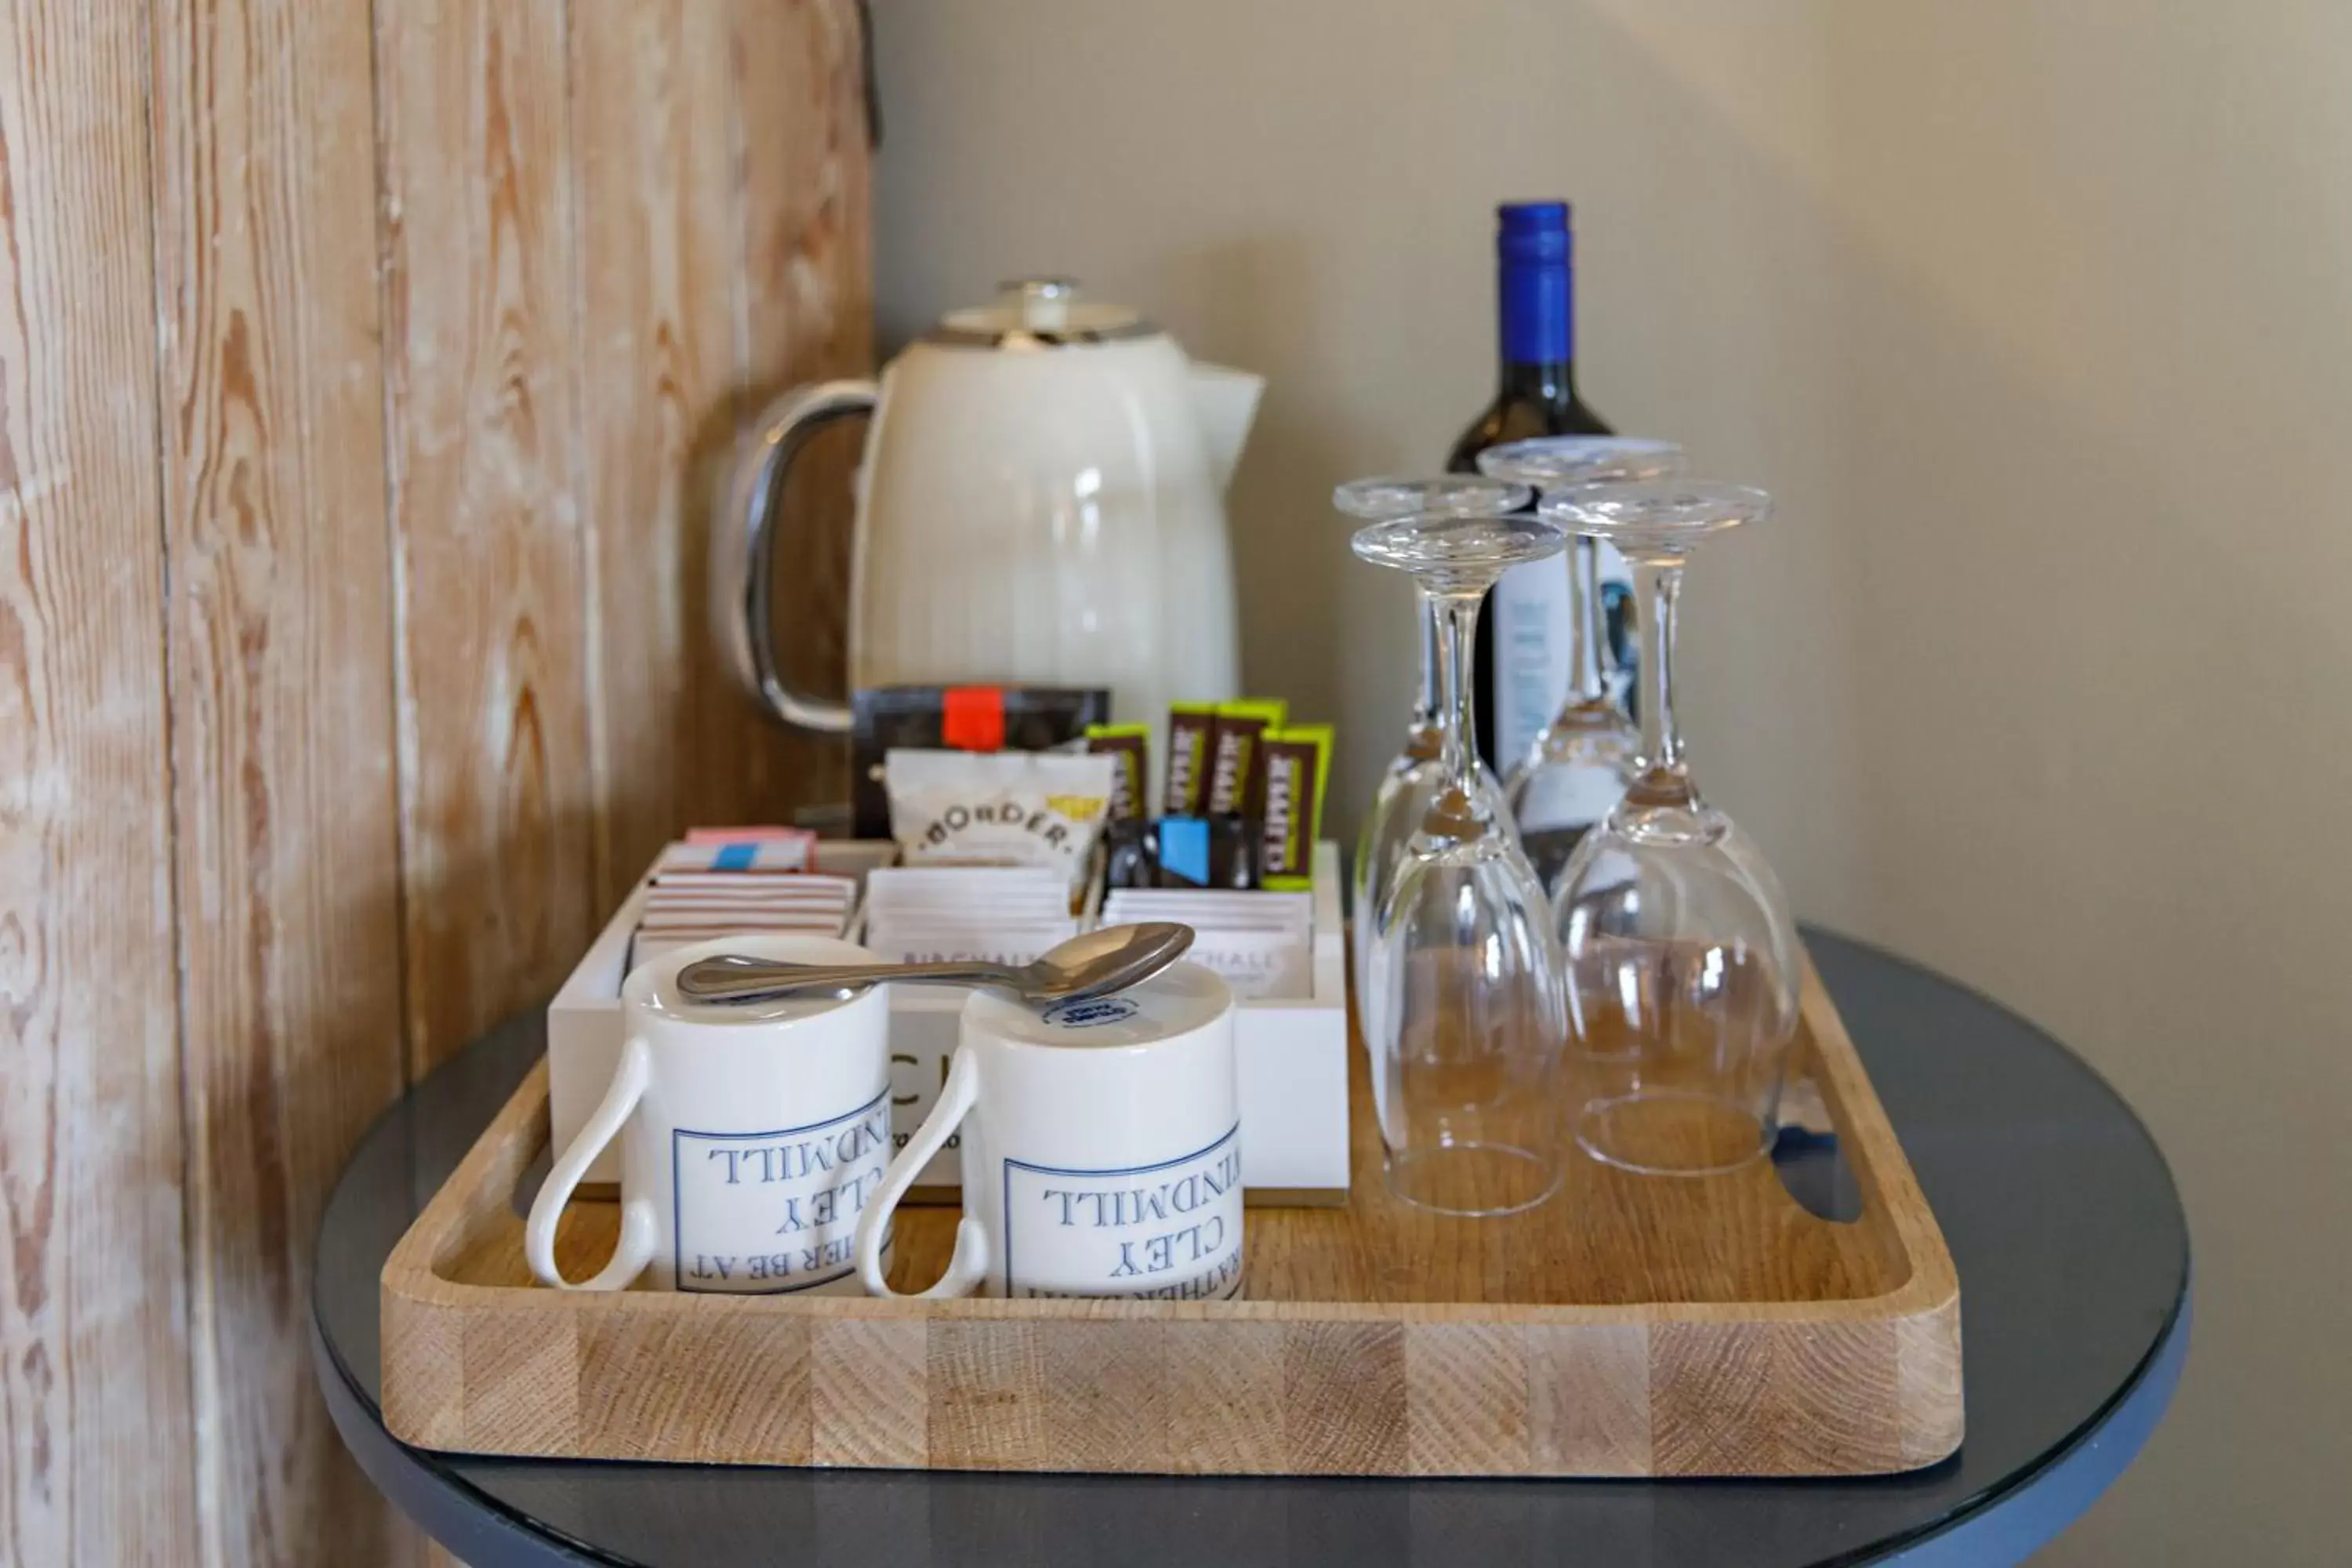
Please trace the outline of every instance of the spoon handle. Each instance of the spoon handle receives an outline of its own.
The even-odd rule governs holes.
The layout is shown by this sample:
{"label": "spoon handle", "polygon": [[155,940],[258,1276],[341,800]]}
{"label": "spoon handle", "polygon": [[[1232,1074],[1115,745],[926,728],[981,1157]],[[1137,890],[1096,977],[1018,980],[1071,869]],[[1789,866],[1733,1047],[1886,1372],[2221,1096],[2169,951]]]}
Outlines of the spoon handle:
{"label": "spoon handle", "polygon": [[899,964],[795,964],[725,957],[700,960],[678,972],[677,984],[681,994],[701,1001],[751,1001],[803,991],[876,983],[920,983],[1015,984],[1014,973],[1003,965],[977,961]]}

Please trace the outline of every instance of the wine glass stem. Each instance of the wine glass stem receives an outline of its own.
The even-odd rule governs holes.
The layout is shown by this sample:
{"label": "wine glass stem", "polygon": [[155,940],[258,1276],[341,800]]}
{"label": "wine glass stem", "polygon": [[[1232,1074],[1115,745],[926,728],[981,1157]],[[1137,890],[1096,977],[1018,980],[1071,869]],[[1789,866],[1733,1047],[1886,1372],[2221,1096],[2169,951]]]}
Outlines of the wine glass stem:
{"label": "wine glass stem", "polygon": [[1475,788],[1475,735],[1472,697],[1471,665],[1482,592],[1423,592],[1423,602],[1433,607],[1438,628],[1436,668],[1440,702],[1441,766],[1446,787],[1459,795],[1465,805],[1478,799]]}
{"label": "wine glass stem", "polygon": [[1640,618],[1641,672],[1644,686],[1641,712],[1643,783],[1653,788],[1680,786],[1676,793],[1687,794],[1688,773],[1675,713],[1673,661],[1676,631],[1676,610],[1684,567],[1681,558],[1637,559],[1633,567],[1643,611]]}
{"label": "wine glass stem", "polygon": [[1412,719],[1412,730],[1420,735],[1439,727],[1441,688],[1439,669],[1442,645],[1445,635],[1443,616],[1434,597],[1425,593],[1421,595],[1421,636],[1419,685]]}
{"label": "wine glass stem", "polygon": [[1590,537],[1577,538],[1566,564],[1571,575],[1572,603],[1570,659],[1570,704],[1586,707],[1607,699],[1601,656],[1605,637],[1599,572],[1599,545]]}

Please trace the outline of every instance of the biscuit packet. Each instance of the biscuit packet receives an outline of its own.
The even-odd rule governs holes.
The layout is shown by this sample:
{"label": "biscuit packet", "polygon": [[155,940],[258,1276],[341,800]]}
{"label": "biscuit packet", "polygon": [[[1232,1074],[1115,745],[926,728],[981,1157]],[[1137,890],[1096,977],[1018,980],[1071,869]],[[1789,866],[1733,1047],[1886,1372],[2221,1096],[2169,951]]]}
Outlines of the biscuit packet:
{"label": "biscuit packet", "polygon": [[893,836],[908,866],[1050,866],[1060,871],[1075,900],[1083,893],[1120,760],[1109,752],[967,752],[898,749],[887,752],[883,768]]}

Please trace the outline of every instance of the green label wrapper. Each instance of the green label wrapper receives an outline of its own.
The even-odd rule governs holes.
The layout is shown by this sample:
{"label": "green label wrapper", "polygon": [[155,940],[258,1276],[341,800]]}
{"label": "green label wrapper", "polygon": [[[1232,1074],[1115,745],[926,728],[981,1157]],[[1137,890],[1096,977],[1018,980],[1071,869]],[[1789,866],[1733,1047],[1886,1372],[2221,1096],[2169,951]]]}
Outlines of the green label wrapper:
{"label": "green label wrapper", "polygon": [[1259,885],[1274,890],[1303,890],[1311,887],[1313,850],[1318,839],[1334,731],[1329,725],[1304,725],[1267,731],[1261,740],[1264,778],[1264,808],[1259,861]]}

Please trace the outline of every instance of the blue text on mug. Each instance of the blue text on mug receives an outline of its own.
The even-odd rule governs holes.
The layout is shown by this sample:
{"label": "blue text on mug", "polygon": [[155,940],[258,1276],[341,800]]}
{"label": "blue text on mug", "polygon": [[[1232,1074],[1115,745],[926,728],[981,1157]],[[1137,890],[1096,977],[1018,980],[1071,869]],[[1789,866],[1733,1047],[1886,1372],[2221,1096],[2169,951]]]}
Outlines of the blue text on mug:
{"label": "blue text on mug", "polygon": [[1003,1290],[1008,1297],[1121,1297],[1164,1300],[1223,1300],[1236,1294],[1243,1280],[1242,1184],[1237,1125],[1212,1143],[1179,1158],[1146,1166],[1084,1169],[1045,1166],[1008,1158],[1003,1164],[1004,1202]]}
{"label": "blue text on mug", "polygon": [[677,1128],[673,1135],[675,1268],[680,1291],[779,1293],[806,1289],[845,1277],[854,1269],[853,1242],[860,1213],[879,1184],[892,1150],[890,1103],[887,1091],[863,1106],[825,1121],[772,1131],[720,1134]]}

